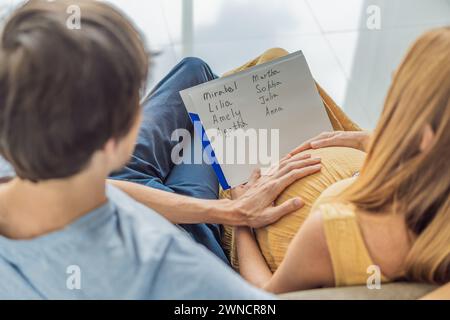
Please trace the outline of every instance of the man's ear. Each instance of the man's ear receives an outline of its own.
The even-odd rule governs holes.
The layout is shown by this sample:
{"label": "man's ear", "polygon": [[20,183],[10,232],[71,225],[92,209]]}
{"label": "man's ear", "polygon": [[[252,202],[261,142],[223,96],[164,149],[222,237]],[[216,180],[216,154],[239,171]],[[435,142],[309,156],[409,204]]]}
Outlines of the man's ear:
{"label": "man's ear", "polygon": [[427,124],[424,129],[423,131],[422,138],[420,145],[420,148],[421,152],[425,152],[426,151],[433,145],[435,138],[435,134],[431,126],[432,125]]}
{"label": "man's ear", "polygon": [[107,165],[108,169],[109,170],[113,171],[124,166],[124,161],[120,151],[120,144],[118,140],[116,139],[112,138],[108,139],[103,148],[104,160],[106,161],[105,165]]}
{"label": "man's ear", "polygon": [[108,139],[104,146],[103,151],[104,149],[105,154],[110,155],[114,154],[117,148],[117,140],[116,140],[112,138]]}

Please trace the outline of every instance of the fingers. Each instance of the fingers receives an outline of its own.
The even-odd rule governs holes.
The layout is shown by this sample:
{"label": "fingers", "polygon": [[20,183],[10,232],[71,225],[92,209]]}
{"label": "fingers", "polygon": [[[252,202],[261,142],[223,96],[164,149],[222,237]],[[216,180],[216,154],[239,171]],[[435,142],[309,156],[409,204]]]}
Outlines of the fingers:
{"label": "fingers", "polygon": [[312,143],[316,141],[321,140],[332,137],[333,136],[337,133],[335,132],[324,132],[320,134],[319,135],[308,140],[292,151],[289,155],[292,156],[299,153],[309,149],[313,149],[312,144]]}
{"label": "fingers", "polygon": [[310,141],[306,141],[308,142],[305,142],[298,147],[292,151],[291,151],[289,155],[292,156],[307,150],[311,149],[311,146]]}
{"label": "fingers", "polygon": [[320,171],[322,166],[319,164],[315,164],[317,165],[309,166],[302,168],[293,170],[277,179],[277,183],[275,185],[275,190],[274,190],[277,195],[280,193],[289,186],[296,181],[305,177],[316,173]]}
{"label": "fingers", "polygon": [[278,169],[280,169],[284,167],[290,163],[293,162],[300,160],[305,160],[311,158],[311,155],[309,154],[297,154],[295,155],[283,158],[278,165]]}
{"label": "fingers", "polygon": [[248,182],[246,184],[240,185],[236,187],[231,189],[231,191],[232,199],[236,199],[238,198],[247,191],[249,187],[250,187],[261,177],[261,173],[260,169],[255,169],[257,170],[254,170],[249,178]]}
{"label": "fingers", "polygon": [[261,170],[259,169],[255,169],[252,173],[248,181],[247,185],[251,185],[255,183],[261,176]]}
{"label": "fingers", "polygon": [[323,139],[311,142],[311,144],[310,144],[312,149],[317,149],[326,147],[335,146],[339,144],[338,138],[337,140],[336,137],[332,137],[332,138]]}
{"label": "fingers", "polygon": [[267,224],[271,224],[277,221],[286,215],[291,213],[303,207],[306,204],[299,198],[294,198],[284,202],[284,203],[278,206],[266,209],[267,219]]}
{"label": "fingers", "polygon": [[308,158],[303,160],[292,161],[286,164],[275,173],[274,176],[275,178],[279,178],[295,170],[305,168],[305,167],[317,165],[321,163],[321,159],[317,157],[313,158]]}
{"label": "fingers", "polygon": [[303,160],[311,158],[311,154],[296,154],[298,155],[294,155],[290,157],[287,161],[288,162],[292,161]]}
{"label": "fingers", "polygon": [[279,162],[282,163],[284,161],[288,160],[293,156],[291,154],[287,154],[286,156],[282,158]]}
{"label": "fingers", "polygon": [[241,185],[237,187],[231,189],[231,199],[237,199],[245,193],[247,189],[245,186]]}
{"label": "fingers", "polygon": [[278,163],[265,170],[263,174],[265,176],[273,176],[277,174],[280,170],[288,165],[293,162],[300,160],[308,159],[312,157],[311,156],[310,154],[300,154],[298,155],[286,157]]}

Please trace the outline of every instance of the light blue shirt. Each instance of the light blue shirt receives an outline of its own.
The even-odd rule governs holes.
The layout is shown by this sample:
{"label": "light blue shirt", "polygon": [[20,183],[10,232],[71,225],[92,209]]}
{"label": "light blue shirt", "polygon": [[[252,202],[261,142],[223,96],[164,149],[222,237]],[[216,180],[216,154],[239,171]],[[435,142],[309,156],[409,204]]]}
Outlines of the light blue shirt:
{"label": "light blue shirt", "polygon": [[0,299],[270,299],[274,297],[251,286],[221,261],[157,213],[132,199],[120,190],[109,185],[108,190],[108,203],[84,216],[62,230],[31,240],[11,240],[0,236]]}
{"label": "light blue shirt", "polygon": [[15,176],[15,173],[12,167],[4,158],[0,156],[0,178],[9,177]]}

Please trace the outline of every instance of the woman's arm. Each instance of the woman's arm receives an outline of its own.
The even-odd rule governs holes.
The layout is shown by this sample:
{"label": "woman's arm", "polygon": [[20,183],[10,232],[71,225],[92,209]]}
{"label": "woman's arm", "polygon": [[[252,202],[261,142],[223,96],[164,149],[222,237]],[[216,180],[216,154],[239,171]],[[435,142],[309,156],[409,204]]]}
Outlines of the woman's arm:
{"label": "woman's arm", "polygon": [[272,277],[272,273],[269,268],[262,254],[251,229],[247,227],[237,227],[235,230],[236,243],[239,266],[239,271],[242,277],[254,285],[260,288],[264,288]]}
{"label": "woman's arm", "polygon": [[450,300],[450,283],[446,284],[441,287],[423,297],[419,300]]}
{"label": "woman's arm", "polygon": [[276,272],[272,275],[260,252],[255,240],[248,231],[237,233],[237,244],[240,272],[249,282],[266,290],[278,294],[301,290],[323,287],[329,287],[334,286],[334,277],[331,259],[329,253],[323,228],[323,224],[320,212],[316,212],[309,217],[304,223],[290,244],[285,257]]}

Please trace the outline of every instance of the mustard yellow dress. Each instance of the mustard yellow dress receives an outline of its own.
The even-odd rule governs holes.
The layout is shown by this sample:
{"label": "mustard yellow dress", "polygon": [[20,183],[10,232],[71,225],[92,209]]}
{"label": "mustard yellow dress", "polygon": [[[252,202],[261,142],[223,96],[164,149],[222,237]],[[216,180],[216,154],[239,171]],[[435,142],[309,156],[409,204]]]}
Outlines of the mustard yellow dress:
{"label": "mustard yellow dress", "polygon": [[[313,206],[312,211],[320,211],[322,215],[325,235],[332,263],[336,287],[366,284],[369,275],[368,268],[375,265],[366,246],[358,221],[358,214],[353,205],[335,202],[337,196],[353,182],[355,178],[349,178],[336,183],[324,191]],[[381,282],[389,282],[388,278],[381,274]]]}

